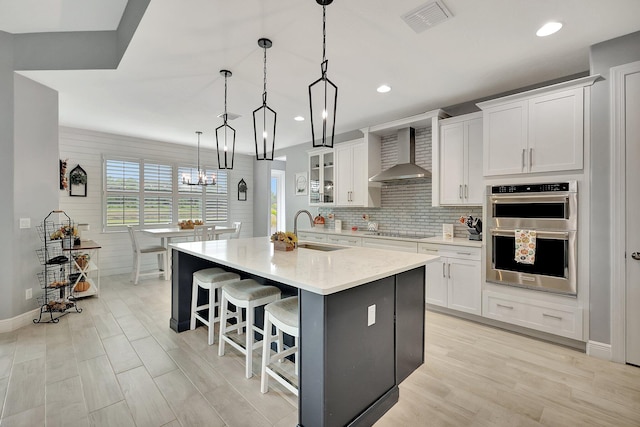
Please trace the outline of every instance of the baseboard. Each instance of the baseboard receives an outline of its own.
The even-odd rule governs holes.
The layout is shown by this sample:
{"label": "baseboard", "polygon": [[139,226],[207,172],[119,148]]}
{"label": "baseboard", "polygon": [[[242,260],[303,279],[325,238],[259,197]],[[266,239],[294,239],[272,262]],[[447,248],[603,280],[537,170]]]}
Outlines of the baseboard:
{"label": "baseboard", "polygon": [[613,360],[612,348],[611,344],[607,344],[593,341],[589,341],[587,344],[587,354],[590,356],[609,361]]}
{"label": "baseboard", "polygon": [[41,309],[37,308],[9,319],[0,320],[0,333],[11,332],[18,329],[22,327],[33,323],[33,319],[37,318]]}

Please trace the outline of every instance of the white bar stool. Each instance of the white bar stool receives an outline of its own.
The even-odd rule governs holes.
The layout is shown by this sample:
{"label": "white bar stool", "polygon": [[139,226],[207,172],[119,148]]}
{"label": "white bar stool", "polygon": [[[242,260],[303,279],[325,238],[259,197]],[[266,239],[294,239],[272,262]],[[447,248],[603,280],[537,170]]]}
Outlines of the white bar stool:
{"label": "white bar stool", "polygon": [[[219,344],[218,355],[222,357],[225,353],[225,341],[244,354],[246,361],[246,378],[252,378],[252,358],[253,350],[261,347],[261,340],[254,343],[254,330],[264,336],[264,331],[254,325],[254,308],[279,300],[281,293],[277,287],[273,286],[262,285],[251,278],[223,285],[221,298],[220,313]],[[246,342],[244,347],[230,338],[226,333],[237,330],[240,334],[243,327],[246,328]],[[228,302],[237,307],[235,313],[227,311]],[[236,324],[227,326],[228,317],[236,318]],[[246,310],[246,320],[242,322],[242,309]]]}
{"label": "white bar stool", "polygon": [[[261,382],[261,392],[265,394],[268,390],[268,381],[270,376],[276,380],[295,395],[298,396],[298,389],[284,377],[272,369],[270,366],[277,358],[280,363],[283,358],[292,354],[296,354],[295,363],[295,372],[298,376],[298,339],[299,335],[298,304],[298,297],[296,296],[273,302],[265,306],[264,328],[265,334],[263,341],[262,359]],[[283,349],[283,332],[294,337],[294,346],[287,349]],[[277,352],[271,356],[271,343],[277,338]],[[276,331],[275,335],[271,335],[272,325],[276,327]]]}
{"label": "white bar stool", "polygon": [[[208,268],[193,272],[191,310],[191,318],[190,329],[193,330],[196,326],[196,319],[201,321],[208,329],[208,345],[214,344],[214,323],[220,320],[215,315],[215,308],[220,307],[221,295],[220,289],[226,284],[240,280],[239,274],[228,272],[221,268]],[[199,287],[209,291],[208,302],[202,305],[198,305],[198,299]],[[206,318],[197,312],[208,309],[208,314]],[[221,311],[219,308],[219,315]]]}

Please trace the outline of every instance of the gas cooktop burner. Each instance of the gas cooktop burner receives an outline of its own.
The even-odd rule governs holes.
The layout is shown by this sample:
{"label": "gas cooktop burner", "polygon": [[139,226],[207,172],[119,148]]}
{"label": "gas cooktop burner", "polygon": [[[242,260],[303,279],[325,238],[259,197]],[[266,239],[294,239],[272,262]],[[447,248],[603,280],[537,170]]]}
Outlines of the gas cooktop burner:
{"label": "gas cooktop burner", "polygon": [[419,233],[404,232],[392,231],[379,231],[375,232],[367,232],[366,235],[371,235],[385,237],[393,237],[407,239],[417,239],[415,240],[431,237],[431,236]]}

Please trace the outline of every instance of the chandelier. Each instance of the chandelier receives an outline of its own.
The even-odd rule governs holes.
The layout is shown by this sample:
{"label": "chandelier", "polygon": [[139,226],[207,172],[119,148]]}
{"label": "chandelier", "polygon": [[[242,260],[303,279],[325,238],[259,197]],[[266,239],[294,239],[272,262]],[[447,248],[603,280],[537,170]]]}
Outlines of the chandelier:
{"label": "chandelier", "polygon": [[204,169],[200,169],[200,135],[203,133],[200,131],[196,131],[197,137],[197,181],[192,183],[191,176],[186,176],[186,174],[183,174],[182,179],[182,183],[188,185],[196,185],[200,186],[215,185],[215,177],[212,173],[211,180],[207,179],[206,172]]}

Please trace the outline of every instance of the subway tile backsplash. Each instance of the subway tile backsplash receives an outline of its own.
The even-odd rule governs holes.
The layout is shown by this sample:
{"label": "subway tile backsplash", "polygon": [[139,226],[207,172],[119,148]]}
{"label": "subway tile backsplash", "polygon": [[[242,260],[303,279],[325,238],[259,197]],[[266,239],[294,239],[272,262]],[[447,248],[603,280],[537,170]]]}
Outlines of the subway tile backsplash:
{"label": "subway tile backsplash", "polygon": [[[333,213],[336,219],[342,220],[342,229],[350,229],[353,225],[365,230],[367,223],[362,217],[364,213],[369,215],[369,221],[377,222],[381,231],[417,232],[427,235],[442,235],[442,223],[449,223],[454,224],[454,236],[459,237],[469,237],[465,226],[457,221],[461,215],[470,215],[474,217],[482,217],[482,207],[431,207],[432,191],[432,183],[430,179],[414,179],[401,184],[393,183],[382,184],[381,208],[360,208],[326,207],[317,210],[327,219],[326,228],[334,229],[334,221],[328,219],[328,214]],[[416,133],[416,164],[431,171],[431,157],[432,149],[431,128],[417,128]],[[386,169],[396,164],[397,160],[397,139],[395,134],[382,138],[382,168]]]}

